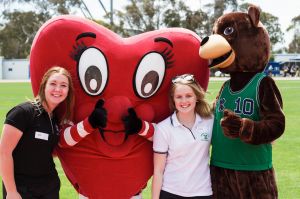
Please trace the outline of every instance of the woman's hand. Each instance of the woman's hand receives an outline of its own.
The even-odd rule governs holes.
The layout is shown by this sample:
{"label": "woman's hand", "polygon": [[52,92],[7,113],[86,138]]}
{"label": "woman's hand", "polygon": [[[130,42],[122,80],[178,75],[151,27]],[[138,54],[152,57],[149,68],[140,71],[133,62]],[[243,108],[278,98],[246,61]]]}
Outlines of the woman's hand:
{"label": "woman's hand", "polygon": [[7,194],[6,199],[22,199],[21,195],[16,191],[14,192],[7,192]]}

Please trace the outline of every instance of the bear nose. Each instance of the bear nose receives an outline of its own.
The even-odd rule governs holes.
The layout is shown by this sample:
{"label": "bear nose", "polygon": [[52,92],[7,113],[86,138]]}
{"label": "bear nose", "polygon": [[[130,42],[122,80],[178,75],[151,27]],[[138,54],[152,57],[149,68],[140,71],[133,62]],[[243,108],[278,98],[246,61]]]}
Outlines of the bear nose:
{"label": "bear nose", "polygon": [[203,46],[209,39],[209,37],[207,36],[204,38],[203,39],[201,42],[201,46]]}
{"label": "bear nose", "polygon": [[114,96],[110,98],[105,100],[104,108],[107,110],[107,118],[109,122],[116,123],[122,122],[122,117],[123,117],[128,114],[128,108],[132,107],[132,103],[130,101],[128,97],[122,96]]}

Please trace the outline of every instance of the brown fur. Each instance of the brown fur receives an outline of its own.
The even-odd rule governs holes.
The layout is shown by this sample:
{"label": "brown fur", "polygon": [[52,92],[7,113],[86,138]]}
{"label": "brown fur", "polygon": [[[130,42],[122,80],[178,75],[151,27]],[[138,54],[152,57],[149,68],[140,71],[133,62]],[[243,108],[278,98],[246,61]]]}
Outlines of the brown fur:
{"label": "brown fur", "polygon": [[[204,38],[201,46],[204,50],[200,51],[203,57],[213,59],[211,67],[216,66],[220,67],[220,71],[226,73],[230,74],[230,87],[232,91],[238,91],[243,89],[256,74],[263,71],[269,59],[270,51],[270,40],[267,32],[259,21],[260,10],[256,7],[252,6],[248,9],[248,13],[235,12],[226,14],[220,17],[216,22],[214,26],[213,33],[221,36],[225,38],[235,56],[234,62],[222,61],[225,56],[221,54],[213,54],[214,49],[210,47],[209,38]],[[259,112],[260,120],[256,121],[246,118],[242,118],[229,110],[224,110],[224,116],[220,122],[225,136],[232,138],[239,138],[246,143],[256,145],[270,143],[275,140],[283,134],[285,127],[285,117],[282,110],[283,106],[281,95],[273,79],[269,77],[266,77],[261,80],[259,88]],[[241,171],[233,170],[211,166],[212,183],[214,198],[225,199],[277,199],[277,190],[273,168],[263,171]],[[227,34],[228,27],[232,27],[235,30]],[[222,40],[222,47],[227,50],[228,46],[224,45]]]}
{"label": "brown fur", "polygon": [[264,171],[240,171],[225,169],[219,167],[211,166],[211,177],[214,194],[213,197],[215,199],[278,199],[278,193],[276,183],[274,170],[272,169]]}

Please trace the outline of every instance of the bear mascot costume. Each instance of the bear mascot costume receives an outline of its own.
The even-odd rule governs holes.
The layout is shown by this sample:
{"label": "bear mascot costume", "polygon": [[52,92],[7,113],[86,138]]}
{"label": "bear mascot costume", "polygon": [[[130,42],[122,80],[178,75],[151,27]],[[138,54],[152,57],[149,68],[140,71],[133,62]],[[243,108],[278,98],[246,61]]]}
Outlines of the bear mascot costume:
{"label": "bear mascot costume", "polygon": [[36,96],[44,72],[51,67],[57,65],[65,68],[71,73],[75,91],[75,104],[73,116],[73,125],[62,130],[57,154],[67,177],[77,191],[82,197],[92,199],[128,199],[140,194],[141,190],[146,187],[147,183],[153,172],[153,154],[151,138],[154,129],[153,124],[162,120],[169,115],[168,100],[168,93],[172,77],[185,73],[196,74],[196,78],[204,89],[208,88],[209,70],[207,61],[198,56],[201,40],[194,32],[180,28],[172,28],[148,32],[127,38],[123,38],[94,22],[72,16],[61,16],[50,20],[43,25],[38,32],[33,42],[30,58],[30,71],[33,91]]}
{"label": "bear mascot costume", "polygon": [[263,72],[270,55],[270,40],[267,32],[259,20],[260,14],[258,7],[250,5],[248,9],[248,13],[236,12],[225,14],[216,21],[213,28],[213,35],[203,38],[199,52],[201,57],[207,59],[211,60],[209,66],[215,68],[219,68],[221,72],[226,73],[230,75],[230,79],[224,83],[216,99],[214,116],[215,115],[212,143],[211,165],[212,185],[214,198],[227,199],[274,199],[278,197],[277,189],[274,172],[272,164],[272,142],[283,134],[285,126],[285,118],[282,108],[282,99],[279,91],[273,79],[265,75]]}

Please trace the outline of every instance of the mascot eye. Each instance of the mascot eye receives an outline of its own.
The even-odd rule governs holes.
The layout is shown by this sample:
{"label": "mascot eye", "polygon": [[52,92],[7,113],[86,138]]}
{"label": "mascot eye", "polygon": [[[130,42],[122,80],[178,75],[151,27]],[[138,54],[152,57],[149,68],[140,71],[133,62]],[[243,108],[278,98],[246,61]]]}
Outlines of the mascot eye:
{"label": "mascot eye", "polygon": [[104,89],[108,79],[108,71],[107,62],[105,58],[105,57],[101,51],[95,48],[87,48],[81,55],[78,64],[78,70],[80,81],[81,84],[86,93],[93,96],[101,94],[101,93]]}
{"label": "mascot eye", "polygon": [[233,33],[234,32],[234,28],[232,27],[227,27],[224,31],[225,36],[226,35],[229,35]]}
{"label": "mascot eye", "polygon": [[155,52],[151,52],[151,53],[146,54],[142,59],[137,68],[134,80],[134,85],[135,91],[138,96],[142,98],[148,98],[155,94],[160,86],[164,77],[166,65],[163,56],[160,54]]}

